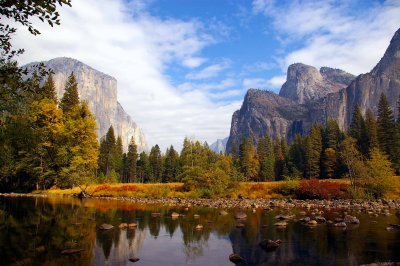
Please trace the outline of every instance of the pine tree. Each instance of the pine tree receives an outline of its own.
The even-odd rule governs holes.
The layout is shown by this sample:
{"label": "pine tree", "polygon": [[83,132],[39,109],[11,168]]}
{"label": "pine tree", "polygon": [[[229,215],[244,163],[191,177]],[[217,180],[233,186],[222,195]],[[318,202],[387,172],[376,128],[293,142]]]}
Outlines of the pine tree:
{"label": "pine tree", "polygon": [[246,178],[247,178],[254,181],[257,179],[259,164],[255,148],[253,143],[251,139],[249,138],[244,138],[239,148],[239,152],[240,164],[242,172]]}
{"label": "pine tree", "polygon": [[62,111],[66,114],[72,111],[73,107],[78,106],[79,104],[79,100],[78,87],[76,79],[73,72],[72,72],[70,76],[69,76],[65,87],[65,91],[60,103],[60,107]]}
{"label": "pine tree", "polygon": [[149,157],[144,151],[142,152],[141,152],[139,156],[139,160],[137,162],[137,177],[139,182],[142,183],[146,183],[150,181],[150,168]]}
{"label": "pine tree", "polygon": [[368,155],[367,136],[365,122],[362,115],[360,107],[357,104],[356,106],[353,113],[352,121],[349,128],[349,135],[354,138],[357,142],[357,146],[363,155]]}
{"label": "pine tree", "polygon": [[336,150],[337,150],[341,142],[344,138],[344,134],[343,133],[340,129],[338,124],[336,120],[332,119],[328,119],[325,129],[323,131],[323,145],[324,149],[328,148],[332,148]]}
{"label": "pine tree", "polygon": [[136,182],[137,168],[138,153],[137,152],[137,145],[136,145],[133,137],[132,137],[128,147],[128,152],[126,156],[126,166],[127,174],[126,172],[127,177],[127,181],[128,183],[132,182]]}
{"label": "pine tree", "polygon": [[57,98],[56,89],[52,73],[49,73],[48,77],[42,89],[44,98],[47,98],[52,100],[56,103],[58,99]]}
{"label": "pine tree", "polygon": [[305,164],[305,154],[304,143],[303,139],[301,135],[297,134],[291,146],[290,146],[287,158],[287,162],[289,173],[291,176],[298,177],[302,177],[303,175]]}
{"label": "pine tree", "polygon": [[336,150],[332,148],[327,148],[326,150],[325,148],[323,155],[322,162],[324,173],[323,172],[324,177],[329,178],[333,178],[335,175],[336,170],[337,166],[337,159]]}
{"label": "pine tree", "polygon": [[186,137],[185,137],[180,155],[180,164],[182,168],[186,166],[188,167],[192,167],[194,166],[193,149],[193,144],[191,140]]}
{"label": "pine tree", "polygon": [[98,164],[98,153],[99,149],[97,140],[96,127],[96,122],[94,117],[91,113],[86,102],[83,102],[71,110],[68,117],[65,121],[64,134],[65,144],[63,153],[67,159],[66,164],[61,170],[60,176],[63,178],[62,183],[66,182],[68,185],[79,186],[84,194],[85,188],[82,186],[90,184],[93,180]]}
{"label": "pine tree", "polygon": [[314,124],[311,128],[309,135],[307,138],[306,151],[306,155],[307,167],[306,176],[311,177],[319,177],[320,175],[320,160],[322,152],[322,141],[321,130],[320,126]]}
{"label": "pine tree", "polygon": [[109,177],[112,172],[116,170],[115,163],[116,145],[116,141],[113,127],[111,126],[110,126],[105,136],[101,139],[100,143],[99,162],[98,161],[100,173],[101,172],[107,177]]}
{"label": "pine tree", "polygon": [[395,145],[394,137],[395,135],[395,123],[392,111],[385,95],[382,92],[378,105],[378,117],[377,121],[378,129],[378,138],[379,146],[380,150],[386,153],[393,160],[394,151],[393,149]]}
{"label": "pine tree", "polygon": [[365,124],[367,140],[367,146],[369,151],[374,148],[378,148],[377,122],[375,117],[371,109],[368,108],[366,114]]}
{"label": "pine tree", "polygon": [[152,147],[150,152],[149,159],[150,170],[151,175],[150,180],[153,182],[161,182],[162,167],[161,152],[159,147],[156,143],[156,145]]}
{"label": "pine tree", "polygon": [[282,150],[282,146],[281,145],[282,143],[280,139],[278,137],[274,142],[274,151],[275,163],[274,168],[275,176],[275,180],[282,180],[283,177],[287,167],[286,166],[286,159],[285,154]]}
{"label": "pine tree", "polygon": [[259,162],[259,171],[258,176],[260,181],[264,181],[273,180],[275,179],[274,168],[275,161],[273,147],[272,142],[269,136],[265,136],[265,137],[259,140],[258,144],[257,151]]}
{"label": "pine tree", "polygon": [[112,155],[113,161],[114,170],[116,171],[119,176],[120,182],[122,182],[127,181],[123,179],[123,147],[122,140],[121,136],[118,136],[116,140],[114,154]]}
{"label": "pine tree", "polygon": [[178,176],[180,172],[179,168],[179,155],[175,150],[173,146],[171,145],[167,150],[165,156],[163,171],[162,180],[163,183],[170,182],[176,182],[177,180],[177,176]]}

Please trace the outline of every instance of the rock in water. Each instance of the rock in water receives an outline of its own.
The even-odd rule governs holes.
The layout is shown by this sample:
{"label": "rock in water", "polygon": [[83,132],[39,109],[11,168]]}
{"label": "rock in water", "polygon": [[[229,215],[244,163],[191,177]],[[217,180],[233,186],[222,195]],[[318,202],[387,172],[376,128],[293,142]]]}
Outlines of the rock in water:
{"label": "rock in water", "polygon": [[223,216],[224,216],[228,214],[225,210],[222,210],[218,213]]}
{"label": "rock in water", "polygon": [[172,217],[170,218],[178,218],[180,215],[178,213],[174,212],[173,213],[172,212],[170,216]]}
{"label": "rock in water", "polygon": [[128,225],[129,229],[132,229],[137,227],[137,224],[135,223],[131,223],[129,224]]}
{"label": "rock in water", "polygon": [[268,252],[276,250],[280,245],[283,242],[280,240],[274,240],[276,241],[270,240],[264,240],[260,242],[259,245],[262,249]]}
{"label": "rock in water", "polygon": [[72,255],[81,253],[84,250],[82,249],[67,249],[62,251],[61,250],[61,255]]}
{"label": "rock in water", "polygon": [[120,229],[126,229],[128,226],[128,224],[126,223],[121,223],[119,226]]}
{"label": "rock in water", "polygon": [[243,212],[239,212],[235,214],[235,219],[246,219],[247,218],[247,214]]}
{"label": "rock in water", "polygon": [[195,229],[199,231],[203,229],[203,225],[197,224],[199,225],[196,225]]}
{"label": "rock in water", "polygon": [[101,224],[99,227],[100,230],[109,230],[113,228],[114,226],[113,225],[104,223],[105,224]]}
{"label": "rock in water", "polygon": [[139,261],[141,259],[134,257],[133,257],[129,259],[129,261],[134,263],[135,262]]}
{"label": "rock in water", "polygon": [[229,256],[229,260],[235,264],[237,264],[245,260],[239,255],[237,254],[232,254]]}

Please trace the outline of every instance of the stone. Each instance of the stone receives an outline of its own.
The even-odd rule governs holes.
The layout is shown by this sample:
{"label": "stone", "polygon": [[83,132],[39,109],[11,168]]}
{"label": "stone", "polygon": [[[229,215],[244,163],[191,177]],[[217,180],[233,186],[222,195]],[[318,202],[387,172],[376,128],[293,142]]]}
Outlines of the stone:
{"label": "stone", "polygon": [[276,227],[285,227],[289,224],[288,223],[284,221],[281,221],[274,224]]}
{"label": "stone", "polygon": [[229,213],[224,210],[222,210],[218,213],[223,216],[224,216],[228,214]]}
{"label": "stone", "polygon": [[335,226],[338,227],[347,227],[347,224],[344,222],[338,222],[340,223],[335,223]]}
{"label": "stone", "polygon": [[195,229],[198,230],[202,230],[203,229],[203,225],[199,224],[197,225],[196,225]]}
{"label": "stone", "polygon": [[316,225],[319,223],[315,220],[311,220],[306,224],[313,226],[311,225]]}
{"label": "stone", "polygon": [[104,223],[105,224],[101,224],[99,227],[100,230],[109,230],[115,227],[113,225]]}
{"label": "stone", "polygon": [[119,226],[120,229],[127,229],[128,228],[128,224],[126,223],[121,223]]}
{"label": "stone", "polygon": [[129,261],[134,263],[135,262],[139,261],[140,259],[136,257],[133,257],[129,259]]}
{"label": "stone", "polygon": [[247,218],[247,214],[243,212],[239,212],[235,214],[235,219],[246,219]]}
{"label": "stone", "polygon": [[129,229],[132,229],[137,227],[137,224],[135,223],[131,223],[129,224],[128,225]]}
{"label": "stone", "polygon": [[240,255],[236,254],[232,254],[230,255],[229,256],[229,260],[235,264],[238,264],[244,261],[244,260]]}
{"label": "stone", "polygon": [[170,217],[171,215],[171,218],[178,218],[179,216],[179,214],[175,212],[171,213]]}
{"label": "stone", "polygon": [[268,252],[276,250],[280,245],[283,242],[280,240],[274,240],[276,241],[271,240],[267,239],[269,240],[264,240],[259,243],[259,246],[264,250]]}
{"label": "stone", "polygon": [[61,255],[72,255],[79,254],[84,250],[82,249],[66,249],[61,251]]}

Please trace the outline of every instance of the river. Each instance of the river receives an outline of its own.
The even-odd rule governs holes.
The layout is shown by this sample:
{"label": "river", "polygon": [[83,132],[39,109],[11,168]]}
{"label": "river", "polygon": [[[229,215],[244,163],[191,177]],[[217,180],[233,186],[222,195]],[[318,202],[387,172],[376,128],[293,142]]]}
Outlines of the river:
{"label": "river", "polygon": [[[315,210],[305,210],[296,208],[289,211],[277,208],[267,211],[261,209],[244,211],[248,218],[239,222],[234,215],[242,210],[226,209],[227,215],[221,215],[218,209],[193,207],[187,208],[135,203],[115,200],[93,199],[80,200],[68,197],[0,197],[0,265],[114,265],[118,266],[129,265],[219,265],[234,265],[229,259],[229,254],[236,253],[242,257],[243,261],[236,265],[359,265],[377,262],[400,262],[400,229],[387,230],[388,224],[399,224],[400,220],[393,209],[389,215],[374,215],[357,211],[350,213],[359,219],[360,225],[349,225],[344,229],[325,223],[310,227],[298,221],[300,211],[306,211],[308,216]],[[274,225],[278,214],[290,213],[297,215],[294,219],[288,221],[288,227],[278,228]],[[276,250],[266,251],[258,245],[264,239],[283,240]],[[345,215],[342,210],[331,209],[322,215],[327,219],[334,219]],[[67,249],[78,249],[82,251],[77,254],[62,256],[61,252]],[[136,223],[137,227],[130,229],[119,229],[120,223]],[[99,226],[104,223],[111,224],[115,228],[108,230],[99,230]],[[183,214],[182,217],[170,218],[173,212]],[[130,258],[139,258],[138,262],[130,262]],[[197,225],[203,225],[202,230],[196,230]],[[160,216],[153,215],[160,212]]]}

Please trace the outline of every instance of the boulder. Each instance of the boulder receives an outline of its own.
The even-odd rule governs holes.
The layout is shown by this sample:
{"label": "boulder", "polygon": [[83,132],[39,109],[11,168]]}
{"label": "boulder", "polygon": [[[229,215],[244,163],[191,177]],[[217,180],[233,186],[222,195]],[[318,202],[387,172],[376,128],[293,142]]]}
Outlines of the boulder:
{"label": "boulder", "polygon": [[113,225],[104,223],[105,224],[101,224],[99,227],[100,230],[109,230],[115,227]]}
{"label": "boulder", "polygon": [[240,255],[236,254],[232,254],[230,255],[229,256],[229,260],[235,264],[238,264],[244,261],[244,260]]}

